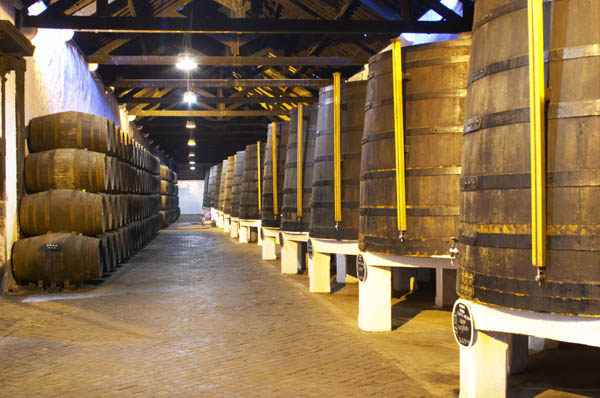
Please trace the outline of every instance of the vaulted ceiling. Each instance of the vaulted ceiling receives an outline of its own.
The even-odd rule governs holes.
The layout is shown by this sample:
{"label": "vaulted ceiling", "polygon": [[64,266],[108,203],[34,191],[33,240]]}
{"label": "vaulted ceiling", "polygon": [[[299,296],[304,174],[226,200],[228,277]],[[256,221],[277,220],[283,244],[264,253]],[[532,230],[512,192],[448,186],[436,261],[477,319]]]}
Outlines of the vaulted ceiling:
{"label": "vaulted ceiling", "polygon": [[[274,120],[284,120],[291,109],[299,103],[317,103],[319,88],[328,84],[333,72],[341,72],[343,77],[348,77],[360,70],[370,57],[387,46],[390,39],[404,32],[431,33],[457,33],[471,29],[473,0],[463,0],[463,17],[436,0],[85,0],[44,0],[48,8],[38,16],[21,15],[20,24],[26,27],[68,28],[76,31],[74,40],[90,62],[99,64],[97,72],[106,86],[114,90],[119,102],[126,105],[131,114],[137,115],[136,122],[145,136],[174,160],[183,177],[201,176],[204,168],[265,137],[268,123]],[[193,130],[196,141],[196,170],[190,174],[187,164],[190,147],[186,145],[190,130],[185,128],[187,119],[193,119],[197,127]],[[191,52],[198,67],[188,72],[175,68],[178,57],[182,52]],[[443,19],[435,22],[418,21],[426,12],[433,9]],[[190,105],[182,101],[183,93],[190,89],[197,94],[197,103]]]}

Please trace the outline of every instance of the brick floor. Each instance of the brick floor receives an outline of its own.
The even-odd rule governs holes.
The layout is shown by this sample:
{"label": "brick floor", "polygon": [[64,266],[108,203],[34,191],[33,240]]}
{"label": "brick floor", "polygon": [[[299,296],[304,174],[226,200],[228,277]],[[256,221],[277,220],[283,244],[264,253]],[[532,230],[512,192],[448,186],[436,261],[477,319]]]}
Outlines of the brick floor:
{"label": "brick floor", "polygon": [[[450,331],[450,312],[398,305],[394,312],[396,329],[393,333],[372,334],[360,332],[356,326],[357,285],[345,287],[333,295],[312,295],[308,292],[306,275],[286,276],[279,275],[278,262],[262,262],[257,245],[239,245],[228,238],[219,229],[197,231],[162,231],[157,238],[103,283],[84,287],[74,292],[0,298],[0,397],[370,397],[456,397],[458,392],[458,350]],[[530,384],[524,396],[533,397]]]}
{"label": "brick floor", "polygon": [[[0,376],[1,396],[79,396],[100,397],[107,396],[314,397],[338,397],[389,396],[428,397],[432,395],[403,371],[403,364],[371,347],[373,336],[361,333],[345,316],[311,295],[292,278],[281,277],[276,267],[260,260],[260,250],[254,245],[238,245],[216,230],[195,231],[164,231],[114,275],[99,285],[86,287],[71,293],[35,294],[24,297],[5,297],[0,300]],[[455,396],[450,387],[447,396]],[[452,377],[453,388],[457,380]]]}

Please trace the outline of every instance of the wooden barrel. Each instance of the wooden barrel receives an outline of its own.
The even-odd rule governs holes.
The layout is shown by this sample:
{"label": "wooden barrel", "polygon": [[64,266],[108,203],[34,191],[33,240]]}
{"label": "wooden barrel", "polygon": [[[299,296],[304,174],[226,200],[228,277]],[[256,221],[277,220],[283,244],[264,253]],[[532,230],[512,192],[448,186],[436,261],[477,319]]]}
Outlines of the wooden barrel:
{"label": "wooden barrel", "polygon": [[315,148],[311,210],[310,235],[316,238],[352,240],[358,240],[359,202],[360,162],[361,154],[361,142],[365,111],[366,81],[343,83],[341,87],[341,209],[342,220],[336,227],[334,201],[334,125],[333,86],[329,86],[320,90],[318,109],[317,134]]}
{"label": "wooden barrel", "polygon": [[179,216],[179,210],[180,209],[176,208],[175,209],[165,210],[161,210],[160,213],[162,220],[162,224],[163,228],[164,228],[168,227],[171,223],[175,222]]}
{"label": "wooden barrel", "polygon": [[173,196],[161,195],[161,204],[160,208],[163,210],[168,210],[176,208],[178,205],[178,197]]}
{"label": "wooden barrel", "polygon": [[205,203],[205,208],[215,208],[214,202],[214,198],[216,189],[216,177],[218,165],[213,165],[209,170],[208,188],[207,199]]}
{"label": "wooden barrel", "polygon": [[111,252],[112,248],[110,247],[109,246],[109,241],[108,237],[104,234],[100,234],[102,235],[97,235],[96,237],[101,240],[103,253],[103,275],[107,274],[107,273],[111,272],[111,258],[112,254]]}
{"label": "wooden barrel", "polygon": [[[240,201],[239,218],[247,220],[259,220],[261,217],[259,206],[259,180],[262,184],[261,175],[264,163],[264,143],[260,143],[260,152],[259,154],[257,144],[247,145],[245,148],[246,155],[245,155],[240,196]],[[260,155],[260,166],[258,163]]]}
{"label": "wooden barrel", "polygon": [[224,210],[223,210],[225,214],[231,214],[232,198],[232,192],[234,176],[234,170],[236,162],[235,155],[228,157],[227,162],[227,170],[225,176],[224,203]]}
{"label": "wooden barrel", "polygon": [[531,233],[530,124],[527,14],[526,3],[503,0],[478,0],[476,4],[463,145],[461,192],[461,224],[459,251],[458,295],[484,303],[517,309],[568,314],[600,315],[600,244],[600,214],[598,210],[599,174],[600,93],[598,76],[600,32],[597,28],[600,2],[556,1],[544,2],[545,44],[548,56],[546,61],[547,103],[546,107],[547,227],[547,258],[543,283],[536,281],[537,267],[532,266]]}
{"label": "wooden barrel", "polygon": [[[281,213],[283,201],[283,190],[288,139],[289,133],[289,122],[278,122],[276,125],[276,143],[275,152],[277,160],[276,164],[277,170],[277,177],[273,176],[273,159],[274,155],[273,142],[273,123],[269,124],[268,129],[267,143],[265,149],[265,158],[263,170],[262,209],[262,226],[267,227],[280,227],[281,219]],[[276,183],[277,208],[275,211],[274,186],[274,178]]]}
{"label": "wooden barrel", "polygon": [[203,194],[202,207],[205,209],[210,207],[209,190],[210,168],[206,169],[205,169],[204,173],[203,182]]}
{"label": "wooden barrel", "polygon": [[212,203],[213,201],[213,208],[217,209],[218,210],[219,209],[220,189],[221,181],[222,167],[222,163],[218,163],[217,166],[215,180],[215,185],[214,189]]}
{"label": "wooden barrel", "polygon": [[45,191],[52,189],[74,189],[85,190],[89,192],[107,192],[108,188],[110,168],[106,160],[106,155],[101,153],[76,149],[59,149],[30,154],[25,160],[25,184],[29,193]]}
{"label": "wooden barrel", "polygon": [[315,144],[317,129],[318,106],[305,106],[303,110],[303,127],[301,147],[302,160],[300,165],[302,173],[302,217],[298,217],[297,209],[298,165],[298,112],[297,108],[290,112],[290,125],[286,159],[281,220],[281,229],[285,231],[308,232],[310,224],[310,215],[312,195],[312,188]]}
{"label": "wooden barrel", "polygon": [[403,89],[405,126],[405,176],[407,228],[401,239],[398,227],[396,193],[392,52],[388,51],[370,58],[361,166],[359,250],[392,255],[423,256],[448,255],[454,238],[458,236],[459,212],[459,189],[461,152],[467,80],[471,42],[470,38],[407,47],[403,48],[403,71],[410,76]]}
{"label": "wooden barrel", "polygon": [[160,193],[163,195],[176,195],[177,193],[177,185],[174,184],[165,180],[161,180],[161,188]]}
{"label": "wooden barrel", "polygon": [[85,235],[97,235],[106,232],[103,204],[101,195],[73,190],[53,190],[24,196],[19,206],[19,218],[21,229],[25,235],[39,235],[54,232],[81,233]]}
{"label": "wooden barrel", "polygon": [[113,251],[115,258],[116,265],[119,265],[122,261],[122,256],[120,237],[117,231],[116,230],[105,233],[109,236],[109,239],[112,239],[113,247]]}
{"label": "wooden barrel", "polygon": [[219,183],[219,191],[218,210],[223,211],[224,211],[225,203],[225,194],[226,176],[228,165],[228,160],[224,159],[222,163],[221,172]]}
{"label": "wooden barrel", "polygon": [[105,221],[104,220],[105,226],[105,230],[107,231],[111,230],[115,228],[116,221],[113,217],[113,211],[112,204],[113,202],[110,194],[99,194],[102,200],[103,208],[103,213]]}
{"label": "wooden barrel", "polygon": [[164,165],[160,165],[160,176],[162,180],[166,180],[170,182],[176,182],[175,175],[175,174],[169,167]]}
{"label": "wooden barrel", "polygon": [[109,123],[108,119],[99,116],[77,112],[64,112],[38,117],[30,120],[29,126],[29,147],[32,152],[37,152],[62,148],[76,148],[89,150],[104,153],[109,153],[113,150],[111,146],[112,142],[108,137]]}
{"label": "wooden barrel", "polygon": [[80,283],[98,278],[103,275],[104,259],[104,251],[101,240],[97,238],[65,233],[53,233],[19,240],[13,245],[12,268],[15,279],[20,282],[36,282],[40,281],[62,285],[67,281],[71,283]]}
{"label": "wooden barrel", "polygon": [[236,159],[234,168],[233,183],[231,197],[231,209],[230,213],[231,217],[239,217],[239,213],[241,194],[241,188],[245,157],[246,151],[238,151],[236,154]]}

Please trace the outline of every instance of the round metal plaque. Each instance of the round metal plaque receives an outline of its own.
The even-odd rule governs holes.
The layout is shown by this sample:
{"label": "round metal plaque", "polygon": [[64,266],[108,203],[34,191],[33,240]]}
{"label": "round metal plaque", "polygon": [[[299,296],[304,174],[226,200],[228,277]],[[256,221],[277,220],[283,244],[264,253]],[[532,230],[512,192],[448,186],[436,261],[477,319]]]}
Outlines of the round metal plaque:
{"label": "round metal plaque", "polygon": [[367,278],[367,266],[362,255],[358,255],[356,263],[357,277],[358,278],[360,282],[365,282]]}
{"label": "round metal plaque", "polygon": [[474,339],[474,331],[473,318],[469,306],[462,302],[457,301],[453,308],[452,320],[454,337],[458,344],[464,347],[469,347],[473,345]]}

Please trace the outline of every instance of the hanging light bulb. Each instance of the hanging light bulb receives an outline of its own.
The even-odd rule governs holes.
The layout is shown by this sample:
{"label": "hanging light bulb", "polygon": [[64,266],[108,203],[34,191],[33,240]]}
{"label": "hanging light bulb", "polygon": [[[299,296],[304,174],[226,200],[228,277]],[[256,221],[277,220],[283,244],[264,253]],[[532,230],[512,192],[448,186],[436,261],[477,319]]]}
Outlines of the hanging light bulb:
{"label": "hanging light bulb", "polygon": [[183,101],[191,104],[196,102],[196,94],[192,91],[186,91],[183,96]]}
{"label": "hanging light bulb", "polygon": [[196,144],[196,143],[191,130],[190,129],[190,134],[187,143],[188,146],[195,146]]}
{"label": "hanging light bulb", "polygon": [[196,128],[196,125],[194,120],[187,120],[186,125],[185,127],[189,129],[193,129]]}
{"label": "hanging light bulb", "polygon": [[189,152],[189,157],[195,157],[195,153],[193,152]]}
{"label": "hanging light bulb", "polygon": [[194,165],[195,163],[195,161],[194,160],[190,160],[189,163],[189,164]]}
{"label": "hanging light bulb", "polygon": [[195,166],[190,166],[190,170],[195,170]]}
{"label": "hanging light bulb", "polygon": [[178,58],[178,62],[176,63],[176,67],[181,70],[188,71],[195,69],[197,67],[197,63],[196,62],[190,53],[181,53]]}

